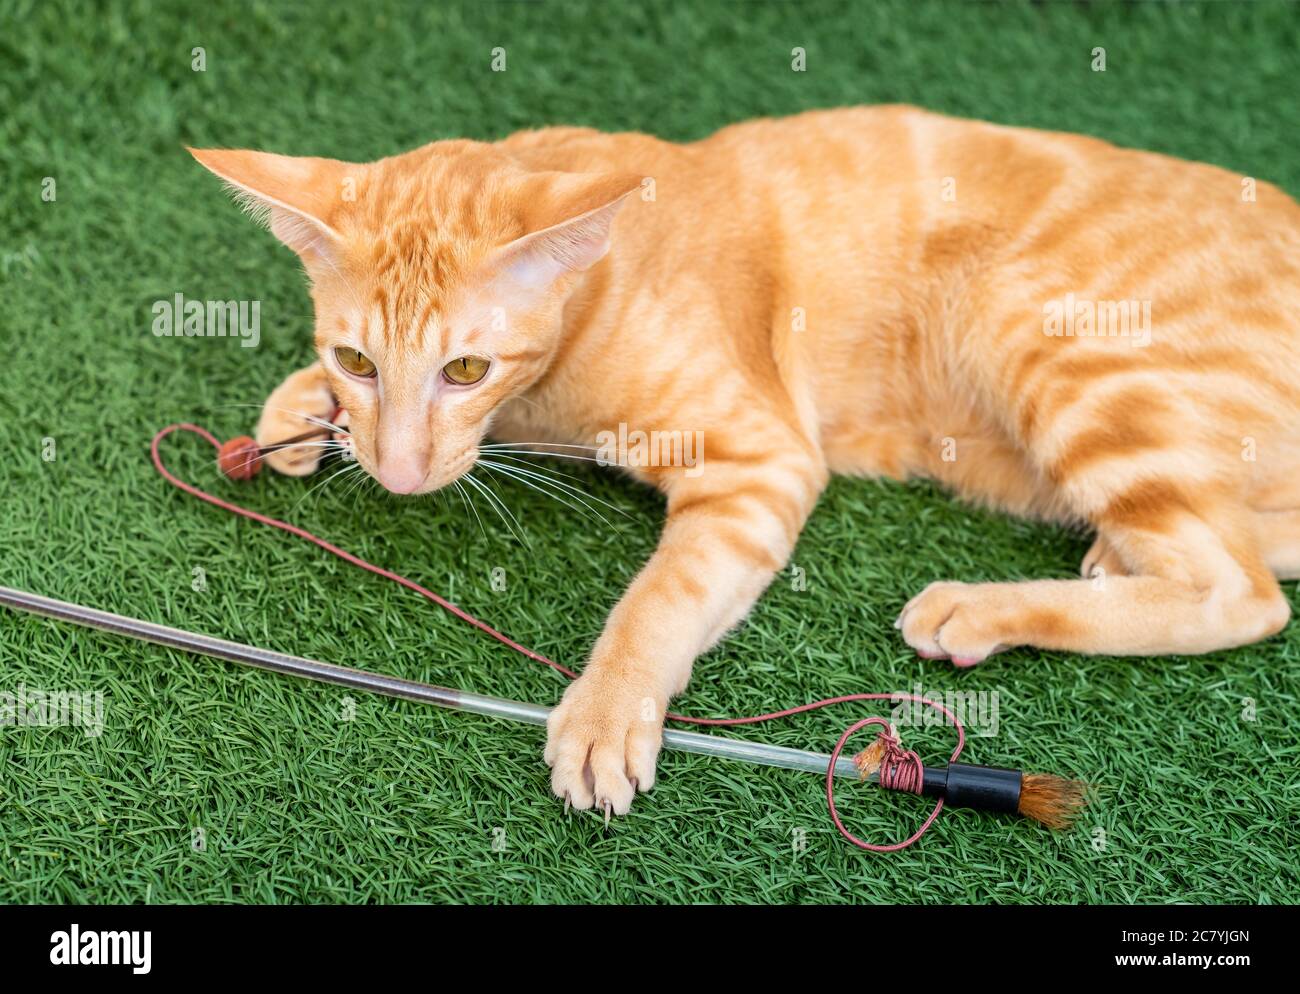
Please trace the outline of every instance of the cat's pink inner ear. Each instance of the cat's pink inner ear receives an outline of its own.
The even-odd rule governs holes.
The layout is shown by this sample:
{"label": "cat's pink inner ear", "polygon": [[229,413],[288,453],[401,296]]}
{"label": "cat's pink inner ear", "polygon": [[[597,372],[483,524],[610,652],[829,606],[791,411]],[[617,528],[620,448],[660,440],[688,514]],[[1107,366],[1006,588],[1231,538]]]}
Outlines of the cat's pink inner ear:
{"label": "cat's pink inner ear", "polygon": [[342,240],[331,222],[348,192],[355,198],[356,179],[349,183],[349,168],[355,173],[359,168],[336,160],[287,156],[248,150],[200,149],[188,148],[195,159],[224,181],[239,203],[260,222],[266,224],[277,238],[300,255],[318,254],[328,255]]}
{"label": "cat's pink inner ear", "polygon": [[[637,184],[629,185],[628,181],[601,177],[593,186],[581,191],[571,202],[581,205],[573,215],[515,240],[501,251],[502,269],[512,281],[524,287],[538,289],[548,286],[561,276],[585,270],[599,262],[608,251],[612,223]],[[589,204],[593,196],[611,198],[583,211],[584,199]]]}

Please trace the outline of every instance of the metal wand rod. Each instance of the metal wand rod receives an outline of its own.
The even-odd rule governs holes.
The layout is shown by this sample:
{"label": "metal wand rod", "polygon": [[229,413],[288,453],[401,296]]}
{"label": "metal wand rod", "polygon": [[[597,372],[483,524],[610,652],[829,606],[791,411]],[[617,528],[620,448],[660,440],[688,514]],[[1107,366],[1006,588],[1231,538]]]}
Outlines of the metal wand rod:
{"label": "metal wand rod", "polygon": [[[133,618],[6,587],[0,587],[0,604],[21,611],[281,674],[535,725],[546,725],[549,707],[445,688],[397,677],[304,658]],[[663,742],[668,748],[769,766],[825,774],[831,757],[827,754],[676,729],[664,729]],[[836,776],[858,779],[860,774],[850,758],[841,756],[836,765]]]}

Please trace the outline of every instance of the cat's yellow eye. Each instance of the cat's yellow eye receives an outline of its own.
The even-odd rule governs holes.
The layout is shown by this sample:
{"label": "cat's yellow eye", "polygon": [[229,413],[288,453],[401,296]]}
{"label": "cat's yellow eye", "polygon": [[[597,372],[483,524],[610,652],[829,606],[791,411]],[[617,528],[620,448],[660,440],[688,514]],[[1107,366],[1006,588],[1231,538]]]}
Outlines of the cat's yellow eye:
{"label": "cat's yellow eye", "polygon": [[366,356],[357,350],[346,347],[335,347],[334,352],[335,358],[346,371],[356,376],[364,378],[373,377],[377,371],[373,362]]}
{"label": "cat's yellow eye", "polygon": [[456,359],[446,364],[443,368],[443,374],[450,382],[460,385],[468,385],[478,382],[486,373],[490,364],[488,360],[478,357],[469,356]]}

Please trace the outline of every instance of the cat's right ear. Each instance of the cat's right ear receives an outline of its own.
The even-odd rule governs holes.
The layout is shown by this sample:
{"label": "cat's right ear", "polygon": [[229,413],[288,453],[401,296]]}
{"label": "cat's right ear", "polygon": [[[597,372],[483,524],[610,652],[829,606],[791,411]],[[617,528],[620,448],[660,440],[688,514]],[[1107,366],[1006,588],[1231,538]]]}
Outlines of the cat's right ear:
{"label": "cat's right ear", "polygon": [[329,257],[343,240],[331,223],[349,189],[355,194],[355,175],[358,167],[333,159],[287,156],[249,150],[204,149],[186,148],[197,161],[223,180],[241,206],[270,229],[277,238],[304,258],[314,255]]}

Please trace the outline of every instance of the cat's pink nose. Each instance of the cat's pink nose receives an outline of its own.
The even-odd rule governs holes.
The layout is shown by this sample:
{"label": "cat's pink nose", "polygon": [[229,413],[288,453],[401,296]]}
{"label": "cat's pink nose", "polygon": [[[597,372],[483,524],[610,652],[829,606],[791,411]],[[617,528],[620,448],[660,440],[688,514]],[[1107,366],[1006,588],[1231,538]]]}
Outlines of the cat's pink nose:
{"label": "cat's pink nose", "polygon": [[423,458],[413,458],[409,456],[399,456],[394,458],[381,460],[376,473],[377,478],[381,485],[391,492],[399,494],[409,494],[418,489],[428,475],[427,460]]}

